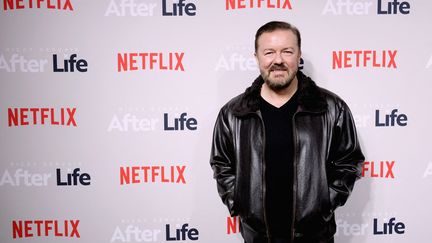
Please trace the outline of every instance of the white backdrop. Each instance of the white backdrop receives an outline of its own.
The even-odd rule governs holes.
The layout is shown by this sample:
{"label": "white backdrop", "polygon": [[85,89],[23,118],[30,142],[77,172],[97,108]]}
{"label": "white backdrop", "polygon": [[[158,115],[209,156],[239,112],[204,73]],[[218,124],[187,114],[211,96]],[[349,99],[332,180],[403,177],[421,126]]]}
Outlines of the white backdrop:
{"label": "white backdrop", "polygon": [[209,162],[210,145],[213,126],[219,108],[231,98],[244,90],[259,73],[253,55],[253,40],[256,30],[271,19],[287,21],[297,26],[302,33],[303,71],[320,85],[337,93],[349,104],[355,117],[366,160],[364,174],[346,205],[337,210],[338,231],[336,239],[337,243],[430,242],[432,163],[429,155],[431,131],[430,120],[432,57],[432,37],[430,30],[432,3],[418,0],[330,0],[324,1],[268,0],[220,0],[216,1],[178,0],[113,0],[109,1],[49,0],[3,0],[0,10],[0,100],[0,242],[160,242],[177,241],[200,242],[242,242],[235,219],[229,218],[227,210],[218,197]]}

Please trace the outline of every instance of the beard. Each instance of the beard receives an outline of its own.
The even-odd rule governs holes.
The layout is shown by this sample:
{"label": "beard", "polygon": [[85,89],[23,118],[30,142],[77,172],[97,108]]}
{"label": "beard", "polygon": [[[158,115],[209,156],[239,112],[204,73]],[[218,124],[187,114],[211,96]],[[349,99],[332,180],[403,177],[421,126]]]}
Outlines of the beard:
{"label": "beard", "polygon": [[[275,64],[273,65],[272,65],[267,73],[262,72],[262,76],[265,82],[269,88],[275,91],[279,91],[284,89],[290,86],[290,85],[295,78],[296,76],[297,70],[293,70],[292,72],[286,67],[282,64]],[[275,72],[279,72],[276,75]]]}

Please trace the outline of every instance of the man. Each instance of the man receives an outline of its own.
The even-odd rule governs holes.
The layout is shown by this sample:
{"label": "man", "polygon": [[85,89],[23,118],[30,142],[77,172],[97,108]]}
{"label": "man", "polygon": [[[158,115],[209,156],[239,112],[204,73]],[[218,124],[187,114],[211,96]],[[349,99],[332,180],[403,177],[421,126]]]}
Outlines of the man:
{"label": "man", "polygon": [[348,107],[338,96],[317,86],[311,79],[298,70],[301,53],[301,37],[297,28],[287,23],[274,21],[266,24],[259,28],[255,37],[255,55],[261,74],[244,93],[234,98],[221,108],[215,125],[210,163],[216,180],[219,194],[233,216],[239,215],[241,220],[241,232],[246,243],[285,243],[289,242],[314,243],[332,242],[336,227],[334,216],[334,210],[345,203],[356,181],[360,176],[361,165],[364,160],[357,137],[354,123]]}

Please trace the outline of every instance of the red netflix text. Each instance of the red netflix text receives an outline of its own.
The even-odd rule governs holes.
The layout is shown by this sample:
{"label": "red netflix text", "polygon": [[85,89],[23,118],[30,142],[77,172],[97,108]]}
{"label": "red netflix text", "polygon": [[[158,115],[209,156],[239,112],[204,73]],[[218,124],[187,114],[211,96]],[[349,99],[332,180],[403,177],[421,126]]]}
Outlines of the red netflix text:
{"label": "red netflix text", "polygon": [[187,166],[133,166],[129,167],[120,167],[120,184],[122,185],[126,184],[149,183],[169,183],[186,184],[184,173]]}
{"label": "red netflix text", "polygon": [[42,9],[40,8],[51,9],[68,10],[72,11],[74,10],[70,0],[3,0],[3,8],[6,12],[6,10],[23,9],[31,9],[35,8]]}
{"label": "red netflix text", "polygon": [[232,234],[239,233],[240,231],[240,218],[237,216],[233,217],[227,217],[227,234]]}
{"label": "red netflix text", "polygon": [[73,237],[80,238],[78,227],[80,220],[12,220],[12,235],[13,239],[19,238],[38,237],[43,236],[66,237]]}
{"label": "red netflix text", "polygon": [[347,51],[333,51],[332,58],[332,69],[350,68],[359,67],[385,68],[397,68],[396,60],[397,50],[384,50],[380,51],[372,50],[349,50]]}
{"label": "red netflix text", "polygon": [[183,63],[184,52],[171,52],[167,53],[155,52],[143,52],[141,53],[118,53],[117,57],[118,65],[118,72],[126,71],[147,70],[162,70],[181,71],[185,71]]}
{"label": "red netflix text", "polygon": [[383,178],[394,179],[395,177],[393,170],[394,164],[395,166],[395,161],[382,161],[378,162],[372,161],[366,161],[363,163],[362,170],[362,177]]}
{"label": "red netflix text", "polygon": [[72,126],[76,127],[77,125],[76,121],[74,117],[77,108],[8,108],[8,127],[14,126],[37,125],[53,125]]}
{"label": "red netflix text", "polygon": [[226,10],[251,8],[249,9],[258,8],[264,8],[271,9],[275,8],[280,9],[287,9],[291,10],[292,6],[290,0],[226,0]]}

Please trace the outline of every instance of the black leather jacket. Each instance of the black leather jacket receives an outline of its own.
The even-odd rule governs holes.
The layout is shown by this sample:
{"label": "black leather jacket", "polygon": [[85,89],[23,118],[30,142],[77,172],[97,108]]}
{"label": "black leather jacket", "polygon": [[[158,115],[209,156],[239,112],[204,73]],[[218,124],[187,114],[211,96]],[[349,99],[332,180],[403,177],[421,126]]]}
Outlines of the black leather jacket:
{"label": "black leather jacket", "polygon": [[[298,109],[293,118],[294,150],[294,182],[292,186],[293,194],[293,216],[291,230],[292,241],[302,242],[301,238],[308,239],[304,242],[324,242],[328,239],[332,238],[336,230],[334,215],[334,210],[345,203],[353,188],[355,182],[360,176],[361,166],[364,160],[359,144],[353,119],[349,109],[345,102],[336,95],[319,87],[309,78],[299,71],[297,75],[298,81]],[[247,242],[254,242],[254,238],[260,235],[268,235],[265,208],[265,165],[264,161],[265,139],[264,125],[259,108],[259,97],[263,79],[259,76],[251,86],[242,94],[234,98],[221,108],[215,124],[210,162],[217,184],[219,195],[232,216],[239,215],[241,219],[241,232]]]}

